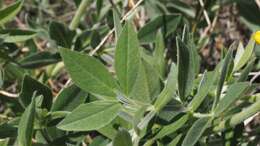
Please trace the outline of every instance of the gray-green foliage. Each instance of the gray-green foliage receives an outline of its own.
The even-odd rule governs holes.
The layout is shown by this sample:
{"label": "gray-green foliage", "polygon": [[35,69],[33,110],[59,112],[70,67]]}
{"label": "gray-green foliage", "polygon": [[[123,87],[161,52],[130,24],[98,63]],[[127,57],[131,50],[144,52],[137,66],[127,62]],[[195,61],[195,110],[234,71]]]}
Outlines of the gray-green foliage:
{"label": "gray-green foliage", "polygon": [[[251,75],[253,70],[259,71],[259,57],[256,53],[259,48],[251,38],[244,49],[242,41],[238,46],[234,42],[228,50],[223,49],[219,63],[205,65],[204,50],[198,50],[205,47],[212,49],[209,41],[214,37],[210,35],[200,36],[201,27],[206,25],[203,10],[208,11],[211,20],[220,4],[212,1],[205,4],[205,9],[195,2],[195,6],[189,5],[182,1],[159,1],[147,0],[137,6],[135,11],[130,11],[128,16],[124,16],[126,8],[122,1],[86,0],[75,0],[76,11],[69,28],[66,22],[70,12],[56,19],[56,6],[50,2],[44,1],[24,2],[20,0],[8,6],[4,6],[0,11],[0,109],[4,108],[4,112],[0,114],[0,145],[39,146],[37,145],[66,146],[149,146],[153,145],[164,146],[175,146],[216,145],[220,142],[226,145],[253,145],[258,137],[256,128],[250,133],[244,130],[242,122],[259,111],[259,86]],[[9,21],[14,20],[18,21],[22,16],[25,29],[16,28]],[[32,9],[36,9],[35,16],[30,17],[26,15]],[[64,9],[71,5],[74,1],[64,1]],[[255,22],[246,19],[242,22]],[[26,8],[18,15],[22,7]],[[232,3],[227,0],[222,3]]]}

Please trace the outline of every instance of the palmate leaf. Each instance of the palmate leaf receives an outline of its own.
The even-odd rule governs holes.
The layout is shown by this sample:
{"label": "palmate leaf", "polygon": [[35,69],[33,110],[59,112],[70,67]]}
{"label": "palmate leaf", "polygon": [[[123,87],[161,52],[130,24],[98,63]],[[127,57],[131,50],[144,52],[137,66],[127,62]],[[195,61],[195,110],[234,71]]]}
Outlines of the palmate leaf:
{"label": "palmate leaf", "polygon": [[22,116],[19,123],[18,130],[18,140],[19,146],[31,146],[32,144],[33,128],[34,124],[35,112],[36,112],[35,105],[36,107],[35,99],[37,98],[33,97],[32,100],[32,101],[28,107],[26,109],[22,115]]}
{"label": "palmate leaf", "polygon": [[87,92],[101,96],[103,96],[99,98],[115,99],[116,95],[114,91],[117,87],[117,83],[116,82],[112,76],[106,69],[104,65],[99,61],[93,57],[88,56],[78,52],[71,51],[67,49],[61,49],[60,51],[66,68],[75,84]]}
{"label": "palmate leaf", "polygon": [[97,101],[85,104],[80,105],[67,116],[66,115],[65,119],[60,122],[57,126],[60,129],[70,131],[85,131],[96,130],[101,128],[109,124],[114,119],[115,119],[121,109],[121,104],[120,104],[116,101],[100,100],[102,101]]}
{"label": "palmate leaf", "polygon": [[139,43],[138,42],[137,35],[132,24],[130,22],[126,23],[123,29],[116,45],[115,60],[115,69],[117,77],[119,80],[120,85],[124,93],[128,96],[132,90],[134,84],[137,77],[139,67],[140,59]]}
{"label": "palmate leaf", "polygon": [[21,1],[18,1],[15,3],[5,8],[0,10],[0,26],[13,19],[20,10],[22,7],[24,1],[23,0],[19,0]]}

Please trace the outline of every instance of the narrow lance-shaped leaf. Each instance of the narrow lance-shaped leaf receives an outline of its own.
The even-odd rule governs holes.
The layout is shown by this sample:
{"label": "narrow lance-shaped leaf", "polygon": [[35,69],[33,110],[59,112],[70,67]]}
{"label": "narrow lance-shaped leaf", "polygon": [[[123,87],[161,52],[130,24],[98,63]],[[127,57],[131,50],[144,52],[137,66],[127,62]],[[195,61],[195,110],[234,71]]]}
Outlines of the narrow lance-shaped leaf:
{"label": "narrow lance-shaped leaf", "polygon": [[143,60],[142,60],[139,66],[139,70],[137,78],[132,91],[130,94],[130,97],[134,99],[145,103],[149,103],[159,94],[160,90],[160,83],[159,76],[155,69],[150,64]]}
{"label": "narrow lance-shaped leaf", "polygon": [[199,119],[192,125],[192,126],[189,130],[183,141],[182,146],[194,146],[202,135],[211,122],[212,121],[211,118],[207,117]]}
{"label": "narrow lance-shaped leaf", "polygon": [[207,72],[203,74],[198,90],[198,92],[197,93],[188,106],[188,107],[191,111],[195,111],[200,105],[203,101],[208,93],[209,93],[214,82],[215,81],[218,74],[217,75],[217,71],[213,71],[215,72]]}
{"label": "narrow lance-shaped leaf", "polygon": [[213,107],[214,109],[219,100],[223,86],[228,74],[228,71],[231,65],[233,59],[232,54],[233,56],[233,51],[237,45],[237,43],[233,43],[230,47],[227,54],[226,55],[223,62],[220,74],[220,78],[217,86],[216,96],[214,100]]}
{"label": "narrow lance-shaped leaf", "polygon": [[127,95],[129,95],[134,85],[135,81],[137,77],[139,67],[140,59],[139,45],[136,33],[132,24],[128,22],[125,25],[118,40],[116,47],[115,58],[115,66],[116,74],[119,80],[121,88],[122,88],[124,93]]}
{"label": "narrow lance-shaped leaf", "polygon": [[120,22],[120,17],[117,11],[115,10],[117,9],[113,9],[113,16],[114,26],[116,38],[118,40],[119,37],[122,30],[122,26]]}
{"label": "narrow lance-shaped leaf", "polygon": [[177,55],[178,71],[178,88],[180,97],[183,101],[189,95],[192,89],[193,85],[193,81],[195,77],[195,71],[194,67],[195,67],[193,58],[192,54],[193,55],[191,48],[189,48],[179,39],[181,38],[177,38],[177,51],[178,57]]}
{"label": "narrow lance-shaped leaf", "polygon": [[174,63],[171,65],[171,69],[169,74],[167,78],[167,82],[163,90],[159,95],[154,104],[155,109],[158,113],[172,98],[174,93],[176,92],[177,88],[177,78],[178,70],[175,64]]}
{"label": "narrow lance-shaped leaf", "polygon": [[234,71],[236,71],[242,68],[248,61],[251,57],[253,53],[255,45],[255,39],[254,41],[253,36],[248,43],[240,58],[239,57],[239,61],[235,65]]}
{"label": "narrow lance-shaped leaf", "polygon": [[160,131],[155,137],[157,139],[163,138],[163,137],[175,132],[179,129],[188,121],[189,117],[189,116],[190,115],[186,114],[176,121],[168,125],[163,127]]}
{"label": "narrow lance-shaped leaf", "polygon": [[18,130],[18,140],[19,146],[31,146],[32,144],[33,128],[34,124],[35,112],[35,97],[33,97],[31,104],[28,106],[22,115],[22,116],[19,123]]}
{"label": "narrow lance-shaped leaf", "polygon": [[155,45],[155,50],[153,55],[154,57],[154,61],[155,67],[158,71],[162,79],[164,78],[165,74],[165,59],[164,55],[165,49],[164,40],[161,32],[160,31],[157,35]]}
{"label": "narrow lance-shaped leaf", "polygon": [[15,3],[5,8],[0,10],[0,26],[11,20],[15,17],[22,7],[23,3],[23,0],[19,0],[21,1],[18,1]]}
{"label": "narrow lance-shaped leaf", "polygon": [[53,54],[49,52],[45,52],[46,51],[42,52],[39,52],[31,54],[23,58],[19,61],[19,65],[24,68],[28,69],[32,69],[41,67],[51,64],[56,63],[61,60],[59,54],[57,53]]}
{"label": "narrow lance-shaped leaf", "polygon": [[74,110],[59,123],[57,127],[60,129],[70,131],[85,131],[96,130],[101,128],[107,125],[114,119],[115,119],[121,109],[121,104],[120,104],[116,101],[100,100],[102,101],[97,101],[81,105]]}
{"label": "narrow lance-shaped leaf", "polygon": [[5,42],[10,43],[22,42],[28,40],[32,39],[33,38],[37,35],[37,32],[36,32],[32,30],[28,30],[12,29],[3,29],[5,30],[0,30],[0,38],[3,38]]}
{"label": "narrow lance-shaped leaf", "polygon": [[184,134],[180,134],[176,136],[167,146],[177,146],[177,145],[181,139],[181,138],[183,135]]}
{"label": "narrow lance-shaped leaf", "polygon": [[66,68],[75,84],[87,92],[94,94],[103,96],[99,98],[114,99],[116,95],[114,91],[117,87],[117,85],[114,79],[111,74],[110,74],[102,63],[93,57],[86,55],[84,55],[78,52],[71,51],[67,49],[61,49],[60,51]]}
{"label": "narrow lance-shaped leaf", "polygon": [[113,146],[131,146],[133,145],[132,140],[130,135],[127,130],[122,129],[121,131],[120,129],[116,136],[113,140]]}
{"label": "narrow lance-shaped leaf", "polygon": [[255,59],[257,58],[253,58],[242,71],[237,81],[239,82],[243,82],[247,80],[249,74],[254,67]]}
{"label": "narrow lance-shaped leaf", "polygon": [[240,83],[235,83],[231,85],[228,89],[226,94],[220,101],[216,107],[214,111],[215,114],[218,115],[222,113],[224,111],[235,101],[240,98],[249,86],[249,83],[245,82],[238,82]]}

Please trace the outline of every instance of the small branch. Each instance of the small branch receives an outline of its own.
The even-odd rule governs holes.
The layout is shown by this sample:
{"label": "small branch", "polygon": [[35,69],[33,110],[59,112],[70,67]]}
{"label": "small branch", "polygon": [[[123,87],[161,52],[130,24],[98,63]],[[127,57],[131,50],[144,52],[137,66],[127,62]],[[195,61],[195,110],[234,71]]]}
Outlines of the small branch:
{"label": "small branch", "polygon": [[260,9],[260,0],[255,0],[256,3],[259,9]]}
{"label": "small branch", "polygon": [[80,20],[83,15],[85,11],[85,10],[90,2],[90,0],[82,0],[73,18],[73,19],[70,24],[69,28],[73,30],[77,28],[79,24]]}
{"label": "small branch", "polygon": [[12,118],[2,114],[0,114],[0,118],[3,119],[11,120]]}
{"label": "small branch", "polygon": [[250,83],[252,83],[260,76],[260,72],[256,72],[258,73],[254,74],[253,78],[250,80]]}
{"label": "small branch", "polygon": [[203,13],[209,27],[210,25],[211,27],[211,22],[208,15],[207,11],[205,9],[203,0],[199,0],[199,2],[201,6],[203,9]]}
{"label": "small branch", "polygon": [[0,90],[0,94],[5,95],[3,96],[7,96],[13,98],[18,98],[19,96],[19,94],[10,93],[3,90]]}
{"label": "small branch", "polygon": [[[92,56],[102,47],[110,36],[115,30],[115,28],[113,28],[113,29],[108,32],[108,33],[102,40],[96,48],[92,51],[91,51],[89,55]],[[143,1],[144,0],[139,0],[134,6],[133,8],[126,13],[123,17],[120,22],[121,22],[121,23],[129,17],[135,10]]]}

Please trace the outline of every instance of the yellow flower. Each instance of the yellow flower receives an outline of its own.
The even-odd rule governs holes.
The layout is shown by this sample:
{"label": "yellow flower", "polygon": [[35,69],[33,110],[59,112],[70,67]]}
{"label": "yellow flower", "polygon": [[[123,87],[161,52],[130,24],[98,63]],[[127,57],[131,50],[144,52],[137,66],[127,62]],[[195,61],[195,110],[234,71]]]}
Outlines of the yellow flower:
{"label": "yellow flower", "polygon": [[257,44],[260,44],[260,31],[257,31],[254,35],[254,39]]}

